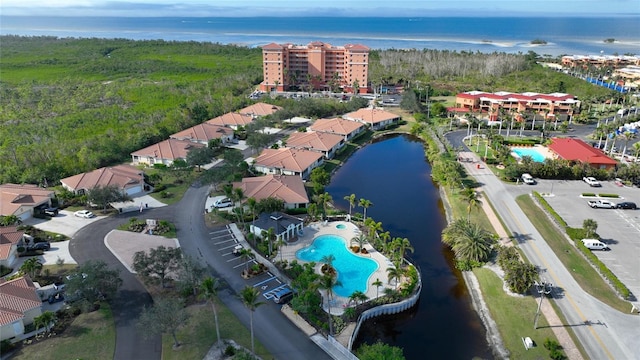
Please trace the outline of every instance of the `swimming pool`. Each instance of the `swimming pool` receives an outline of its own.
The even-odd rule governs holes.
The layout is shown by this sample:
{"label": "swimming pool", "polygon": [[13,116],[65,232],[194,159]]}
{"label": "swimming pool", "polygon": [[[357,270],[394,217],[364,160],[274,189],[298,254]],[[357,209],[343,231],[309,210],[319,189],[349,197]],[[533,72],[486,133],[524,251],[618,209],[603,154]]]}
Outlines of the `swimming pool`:
{"label": "swimming pool", "polygon": [[343,224],[340,224],[336,225],[336,228],[339,229],[345,229],[346,227],[347,226]]}
{"label": "swimming pool", "polygon": [[511,150],[518,157],[521,159],[525,156],[528,156],[532,158],[534,162],[544,162],[546,158],[546,156],[540,152],[535,148],[532,147],[528,148],[512,147]]}
{"label": "swimming pool", "polygon": [[333,265],[339,275],[337,279],[343,286],[335,286],[333,290],[336,295],[344,297],[348,297],[355,291],[366,292],[369,278],[378,267],[378,263],[373,260],[355,255],[347,248],[345,239],[339,236],[333,235],[321,235],[314,240],[311,245],[297,251],[296,256],[299,260],[320,262],[320,259],[326,255],[332,254],[335,258]]}

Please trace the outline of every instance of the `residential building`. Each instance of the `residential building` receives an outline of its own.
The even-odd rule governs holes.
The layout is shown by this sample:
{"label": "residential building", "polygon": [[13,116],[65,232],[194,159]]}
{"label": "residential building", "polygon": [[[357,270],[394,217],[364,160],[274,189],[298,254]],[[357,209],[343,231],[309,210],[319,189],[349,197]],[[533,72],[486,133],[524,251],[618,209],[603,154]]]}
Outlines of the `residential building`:
{"label": "residential building", "polygon": [[274,232],[278,239],[280,239],[286,242],[292,240],[300,234],[302,234],[304,223],[302,219],[280,212],[275,212],[270,214],[266,213],[262,213],[250,226],[250,232],[259,237],[263,237],[262,231],[267,231],[271,228],[273,228]]}
{"label": "residential building", "polygon": [[253,198],[258,201],[269,198],[275,198],[283,201],[285,208],[289,209],[294,208],[305,208],[309,202],[309,199],[303,181],[299,176],[289,175],[267,175],[255,177],[243,178],[241,182],[233,183],[233,187],[242,189],[244,195],[248,198]]}
{"label": "residential building", "polygon": [[254,167],[256,171],[265,174],[273,174],[296,175],[303,179],[307,179],[314,168],[323,164],[323,154],[307,150],[286,148],[274,149],[263,149],[259,156],[254,160]]}
{"label": "residential building", "polygon": [[120,189],[126,195],[132,195],[140,193],[144,191],[144,173],[136,167],[129,165],[119,165],[111,167],[104,167],[99,169],[65,178],[61,180],[62,186],[75,194],[85,194],[97,186],[103,187],[108,186],[114,186]]}
{"label": "residential building", "polygon": [[494,121],[498,119],[503,111],[514,115],[518,120],[522,119],[524,114],[529,113],[543,115],[546,117],[554,117],[560,115],[572,115],[579,111],[581,103],[575,96],[568,94],[560,93],[542,94],[530,92],[519,94],[507,92],[486,93],[479,91],[471,91],[458,94],[456,97],[456,103],[455,108],[467,109],[472,112],[481,113],[487,113],[490,121]]}
{"label": "residential building", "polygon": [[152,166],[156,164],[162,164],[170,167],[176,160],[185,160],[189,151],[195,148],[203,148],[204,144],[170,138],[150,146],[131,153],[132,159],[134,165],[143,165]]}
{"label": "residential building", "polygon": [[617,165],[617,161],[607,156],[599,149],[595,148],[581,140],[572,138],[553,138],[551,144],[547,147],[560,158],[575,163],[584,163],[598,169],[609,169],[614,167]]}
{"label": "residential building", "polygon": [[18,246],[21,246],[24,242],[24,231],[18,231],[16,226],[8,226],[4,227],[0,227],[0,265],[1,265],[10,269],[18,256],[17,251]]}
{"label": "residential building", "polygon": [[326,43],[316,41],[305,45],[281,44],[271,43],[262,47],[263,53],[263,81],[260,85],[260,90],[269,92],[274,90],[279,91],[288,90],[293,87],[299,87],[320,90],[327,90],[338,86],[347,92],[354,92],[355,88],[361,93],[367,93],[368,75],[369,48],[363,45],[355,44],[349,44],[342,46],[336,46]]}
{"label": "residential building", "polygon": [[0,278],[0,341],[13,338],[24,334],[25,326],[33,323],[35,318],[42,314],[42,302],[36,292],[36,288],[34,284],[28,276],[23,276],[12,280],[6,281]]}
{"label": "residential building", "polygon": [[218,117],[208,120],[207,123],[215,125],[228,127],[236,130],[240,127],[245,127],[253,121],[254,117],[251,115],[236,113],[227,113]]}
{"label": "residential building", "polygon": [[255,118],[270,115],[282,109],[282,107],[270,104],[259,102],[246,107],[236,111],[240,114],[245,115],[249,115]]}
{"label": "residential building", "polygon": [[566,67],[581,67],[583,68],[594,67],[598,68],[603,67],[612,67],[616,68],[621,66],[634,65],[640,65],[640,56],[635,56],[625,55],[621,56],[607,55],[568,55],[561,57],[562,65]]}
{"label": "residential building", "polygon": [[177,133],[171,135],[170,138],[178,140],[189,141],[201,144],[208,146],[210,140],[219,139],[222,145],[227,144],[232,142],[234,135],[234,130],[228,127],[211,124],[206,122],[186,129]]}
{"label": "residential building", "polygon": [[372,130],[379,130],[400,121],[401,117],[393,113],[377,108],[369,107],[371,108],[363,108],[354,112],[348,113],[342,116],[345,119],[359,122],[370,126]]}
{"label": "residential building", "polygon": [[5,216],[9,216],[13,215],[17,217],[22,221],[29,219],[37,210],[46,208],[52,206],[52,200],[55,196],[54,192],[38,186],[29,184],[21,185],[8,183],[0,185],[0,215]]}
{"label": "residential building", "polygon": [[307,131],[309,132],[296,132],[291,133],[286,142],[286,147],[297,149],[303,149],[322,153],[326,159],[330,159],[334,157],[337,151],[344,146],[345,142],[344,138],[340,135],[321,132]]}
{"label": "residential building", "polygon": [[308,129],[316,132],[320,132],[340,135],[347,141],[353,138],[363,131],[365,130],[365,125],[361,123],[342,119],[343,118],[334,118],[330,119],[317,119]]}

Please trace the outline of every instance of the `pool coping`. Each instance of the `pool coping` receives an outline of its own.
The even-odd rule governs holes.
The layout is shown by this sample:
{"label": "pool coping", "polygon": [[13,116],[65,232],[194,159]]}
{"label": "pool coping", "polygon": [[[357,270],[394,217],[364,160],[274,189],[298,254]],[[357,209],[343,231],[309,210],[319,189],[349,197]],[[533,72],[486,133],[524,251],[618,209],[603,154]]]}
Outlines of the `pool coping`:
{"label": "pool coping", "polygon": [[[348,248],[350,239],[356,237],[360,232],[357,226],[351,222],[343,221],[334,221],[332,222],[321,222],[313,223],[304,228],[303,233],[295,242],[289,243],[282,249],[282,258],[290,262],[295,259],[300,263],[308,263],[307,261],[301,260],[296,257],[297,251],[310,245],[318,237],[322,235],[336,235],[346,240]],[[376,293],[379,297],[384,296],[384,291],[386,288],[395,289],[395,282],[389,283],[386,268],[394,266],[390,260],[367,243],[364,246],[368,253],[366,254],[354,254],[354,255],[372,259],[377,263],[378,267],[368,278],[366,291],[364,292],[370,300],[376,298]],[[342,315],[347,307],[355,306],[355,304],[349,304],[349,299],[338,295],[334,293],[333,299],[331,302],[331,314],[336,315]],[[326,291],[320,290],[323,297],[322,307],[324,311],[328,311],[326,297]],[[377,289],[371,284],[377,278],[384,284]],[[336,225],[345,225],[345,229],[338,229]],[[318,262],[317,270],[322,265]],[[280,254],[277,254],[276,260],[280,258]]]}

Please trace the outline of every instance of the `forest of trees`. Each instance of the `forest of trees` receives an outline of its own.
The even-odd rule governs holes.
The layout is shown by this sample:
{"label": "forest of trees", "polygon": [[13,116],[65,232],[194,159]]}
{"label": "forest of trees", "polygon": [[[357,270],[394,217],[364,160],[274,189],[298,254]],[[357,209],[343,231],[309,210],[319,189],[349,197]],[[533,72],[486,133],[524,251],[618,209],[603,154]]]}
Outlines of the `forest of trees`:
{"label": "forest of trees", "polygon": [[[0,183],[12,182],[54,185],[61,178],[129,160],[131,152],[168,138],[170,134],[250,104],[248,96],[262,79],[261,49],[209,43],[150,40],[102,39],[2,36],[0,96]],[[429,86],[430,93],[447,95],[470,90],[523,92],[527,91],[550,92],[561,91],[592,99],[608,97],[608,92],[566,75],[542,68],[534,63],[535,55],[487,54],[429,50],[386,50],[371,52],[370,77],[373,85],[417,82]],[[286,105],[282,116],[327,113],[322,104],[309,102],[303,107],[292,101],[276,100],[279,105]],[[350,110],[362,104],[345,104],[341,110],[335,105],[328,112]]]}

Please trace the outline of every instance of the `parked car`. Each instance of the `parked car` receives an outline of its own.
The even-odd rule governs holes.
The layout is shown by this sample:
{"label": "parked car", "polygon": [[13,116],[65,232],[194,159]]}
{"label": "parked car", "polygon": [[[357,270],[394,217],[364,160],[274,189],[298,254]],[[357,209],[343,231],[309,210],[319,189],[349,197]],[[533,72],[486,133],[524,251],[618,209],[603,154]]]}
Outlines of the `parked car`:
{"label": "parked car", "polygon": [[601,187],[601,184],[593,177],[583,177],[583,181],[590,185],[592,187]]}
{"label": "parked car", "polygon": [[40,250],[46,251],[50,250],[50,246],[51,247],[49,242],[37,242],[27,247],[27,251],[31,251]]}
{"label": "parked car", "polygon": [[54,207],[50,207],[43,210],[44,214],[49,216],[53,217],[57,216],[59,212],[58,208]]}
{"label": "parked car", "polygon": [[586,247],[591,250],[601,250],[606,251],[611,249],[607,246],[607,245],[596,239],[583,239],[581,240],[585,247]]}
{"label": "parked car", "polygon": [[621,202],[616,205],[616,208],[621,209],[630,209],[634,210],[637,209],[637,205],[635,203],[631,202]]}
{"label": "parked car", "polygon": [[224,208],[229,207],[234,205],[234,203],[231,199],[227,198],[223,198],[223,199],[216,200],[213,205],[214,205],[215,208]]}
{"label": "parked car", "polygon": [[616,208],[616,204],[612,203],[611,201],[605,200],[590,200],[592,201],[588,201],[589,206],[593,208],[605,208],[612,209]]}
{"label": "parked car", "polygon": [[92,218],[96,216],[90,211],[86,210],[85,210],[79,210],[74,213],[74,216],[84,218]]}
{"label": "parked car", "polygon": [[521,177],[524,183],[530,185],[535,185],[536,183],[535,179],[529,174],[527,173],[523,173]]}
{"label": "parked car", "polygon": [[284,304],[288,302],[292,299],[294,294],[292,290],[288,288],[283,288],[275,293],[273,296],[273,301],[278,304]]}
{"label": "parked car", "polygon": [[242,245],[236,245],[232,251],[233,255],[238,256],[240,256],[242,252],[243,248]]}

